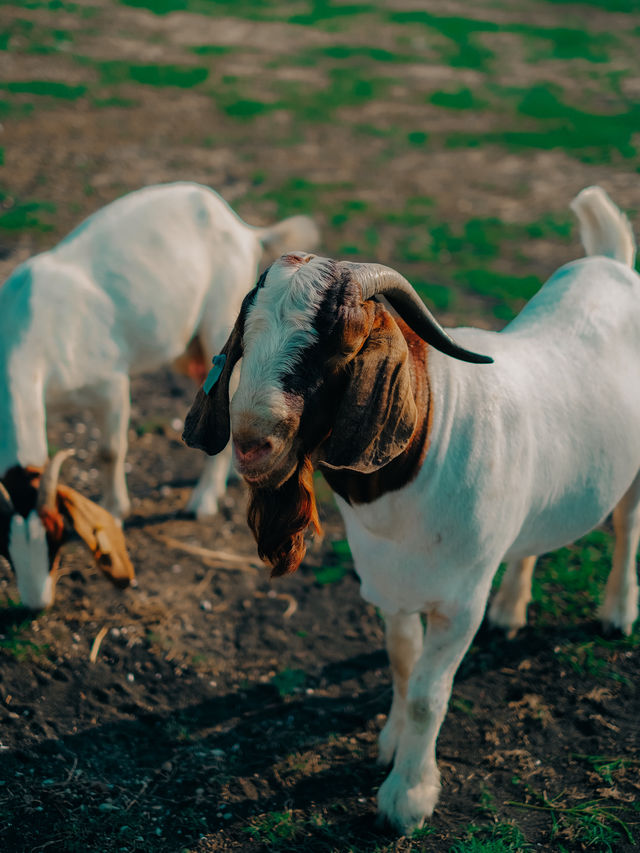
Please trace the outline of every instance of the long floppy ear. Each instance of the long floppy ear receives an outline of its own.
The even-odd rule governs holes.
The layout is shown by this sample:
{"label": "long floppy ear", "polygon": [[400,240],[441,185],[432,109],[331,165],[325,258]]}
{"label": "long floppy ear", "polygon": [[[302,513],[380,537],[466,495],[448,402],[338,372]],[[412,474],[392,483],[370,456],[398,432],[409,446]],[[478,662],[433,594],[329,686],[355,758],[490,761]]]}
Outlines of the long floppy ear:
{"label": "long floppy ear", "polygon": [[135,573],[128,555],[123,532],[112,515],[106,510],[68,486],[57,485],[57,501],[71,521],[73,527],[92,552],[98,566],[117,586],[124,587],[134,580]]}
{"label": "long floppy ear", "polygon": [[244,322],[248,308],[255,297],[258,287],[262,286],[266,274],[263,274],[257,286],[245,296],[238,317],[230,335],[220,355],[214,357],[212,367],[203,385],[199,390],[186,418],[182,438],[187,445],[204,451],[211,456],[220,453],[228,443],[230,436],[229,389],[232,372],[243,351]]}
{"label": "long floppy ear", "polygon": [[417,422],[417,411],[411,383],[407,343],[390,313],[381,305],[377,305],[373,327],[362,349],[348,366],[351,370],[349,381],[339,405],[331,435],[321,450],[321,464],[334,469],[348,469],[362,473],[372,473],[387,464],[406,448],[414,432]]}

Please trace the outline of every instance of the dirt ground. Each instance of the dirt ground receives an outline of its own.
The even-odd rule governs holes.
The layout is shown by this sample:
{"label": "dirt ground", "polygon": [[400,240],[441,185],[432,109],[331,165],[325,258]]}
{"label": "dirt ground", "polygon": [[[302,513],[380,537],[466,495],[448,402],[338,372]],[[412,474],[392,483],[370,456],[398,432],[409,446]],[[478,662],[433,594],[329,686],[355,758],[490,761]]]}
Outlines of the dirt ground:
{"label": "dirt ground", "polygon": [[[203,460],[180,442],[182,422],[194,394],[189,381],[167,370],[133,379],[128,480],[134,508],[124,527],[139,586],[120,592],[101,576],[81,543],[66,546],[54,607],[35,616],[20,608],[10,567],[0,563],[0,849],[7,853],[256,850],[378,851],[636,850],[640,840],[640,706],[637,683],[639,637],[603,639],[591,610],[550,612],[546,596],[532,604],[528,628],[511,641],[483,627],[461,667],[437,748],[444,790],[429,827],[407,839],[375,824],[375,795],[387,772],[376,764],[376,739],[390,704],[391,691],[380,615],[363,601],[328,487],[318,480],[324,537],[312,541],[300,572],[272,583],[258,563],[246,522],[244,485],[231,484],[220,515],[202,524],[182,512]],[[262,4],[219,4],[219,11],[203,15],[205,0],[166,5],[174,14],[153,15],[151,2],[1,3],[0,18],[12,35],[0,58],[0,77],[10,110],[3,120],[2,210],[23,210],[22,226],[0,228],[0,271],[4,276],[33,252],[52,245],[86,215],[129,189],[179,178],[213,185],[250,222],[260,224],[290,213],[312,212],[323,230],[325,252],[372,257],[431,279],[457,296],[439,313],[444,322],[471,321],[498,328],[493,297],[455,284],[444,256],[425,261],[402,252],[402,227],[391,215],[416,198],[432,198],[440,221],[459,227],[470,217],[494,218],[508,226],[566,214],[567,202],[582,186],[600,181],[627,210],[638,204],[638,158],[589,162],[560,149],[515,151],[491,144],[460,149],[444,143],[446,133],[495,129],[497,111],[443,112],[425,98],[434,88],[487,86],[485,69],[446,63],[439,39],[425,42],[410,22],[381,25],[375,10],[329,26],[287,22],[283,13],[265,22]],[[477,36],[496,53],[490,84],[503,87],[562,80],[566,93],[615,111],[640,91],[637,58],[625,40],[639,23],[622,1],[613,10],[548,3],[431,3],[429,13],[543,27],[584,26],[618,36],[605,66],[548,59],[525,63],[515,34]],[[336,45],[421,54],[393,69],[394,80],[380,97],[345,104],[325,121],[305,122],[293,106],[237,119],[234,104],[276,97],[269,81],[320,87],[328,70],[301,62],[293,69],[282,60],[296,50],[323,50]],[[99,497],[95,426],[83,412],[51,423],[50,446],[77,448],[62,477],[89,497]],[[524,246],[510,244],[491,267],[503,275],[530,272],[541,279],[578,252],[577,239],[550,232]],[[103,62],[198,65],[208,61],[209,82],[228,98],[217,102],[208,88],[161,87],[108,78]],[[21,84],[35,79],[64,84],[69,97],[37,95]],[[426,151],[394,135],[425,127],[434,140]],[[547,593],[565,601],[551,562],[542,561]],[[618,73],[618,100],[597,88],[603,79]],[[384,10],[420,9],[422,4],[387,2]],[[193,45],[217,45],[220,54],[187,52]],[[316,187],[318,207],[299,188]],[[369,244],[368,216],[377,234]],[[363,126],[379,129],[362,139]],[[289,3],[297,15],[307,6]]]}

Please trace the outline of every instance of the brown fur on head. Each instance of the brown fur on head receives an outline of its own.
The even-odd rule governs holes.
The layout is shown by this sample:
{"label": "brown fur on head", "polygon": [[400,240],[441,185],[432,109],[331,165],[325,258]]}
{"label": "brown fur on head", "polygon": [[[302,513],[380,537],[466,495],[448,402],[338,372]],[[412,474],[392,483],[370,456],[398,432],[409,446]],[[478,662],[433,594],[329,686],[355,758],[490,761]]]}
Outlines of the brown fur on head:
{"label": "brown fur on head", "polygon": [[312,526],[317,534],[321,533],[313,485],[313,466],[309,456],[304,456],[293,476],[276,490],[251,487],[248,514],[248,523],[255,536],[260,557],[272,568],[271,577],[277,577],[295,572],[307,552],[303,536],[308,527]]}

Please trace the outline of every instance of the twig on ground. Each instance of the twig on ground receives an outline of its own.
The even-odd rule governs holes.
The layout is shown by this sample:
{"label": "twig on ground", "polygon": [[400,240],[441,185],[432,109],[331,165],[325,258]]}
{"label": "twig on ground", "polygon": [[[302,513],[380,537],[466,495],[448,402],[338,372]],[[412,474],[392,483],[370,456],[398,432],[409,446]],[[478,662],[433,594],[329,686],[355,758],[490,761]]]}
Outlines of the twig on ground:
{"label": "twig on ground", "polygon": [[255,574],[264,566],[256,559],[247,556],[237,555],[229,552],[214,550],[184,542],[163,534],[148,532],[151,537],[163,542],[170,547],[200,557],[207,565],[211,565],[215,568],[244,571]]}
{"label": "twig on ground", "polygon": [[107,625],[104,625],[100,630],[96,636],[92,645],[89,658],[91,663],[95,663],[99,652],[100,646],[109,629]]}

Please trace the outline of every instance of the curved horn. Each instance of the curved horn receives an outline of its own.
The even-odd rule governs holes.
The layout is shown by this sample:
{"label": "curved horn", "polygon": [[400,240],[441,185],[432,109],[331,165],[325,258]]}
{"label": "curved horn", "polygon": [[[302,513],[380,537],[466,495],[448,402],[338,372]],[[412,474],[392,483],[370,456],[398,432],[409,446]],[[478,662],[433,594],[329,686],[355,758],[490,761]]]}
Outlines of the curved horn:
{"label": "curved horn", "polygon": [[10,495],[3,483],[0,480],[0,514],[12,515],[15,511]]}
{"label": "curved horn", "polygon": [[424,340],[446,355],[471,363],[493,363],[493,358],[467,350],[456,343],[441,326],[423,302],[413,287],[401,274],[389,267],[380,264],[366,263],[342,262],[352,273],[362,287],[362,300],[367,300],[378,294],[384,295],[387,300],[414,332]]}
{"label": "curved horn", "polygon": [[64,461],[76,452],[72,449],[59,451],[48,461],[41,475],[36,502],[36,510],[39,511],[43,509],[55,509],[55,500],[60,470]]}

